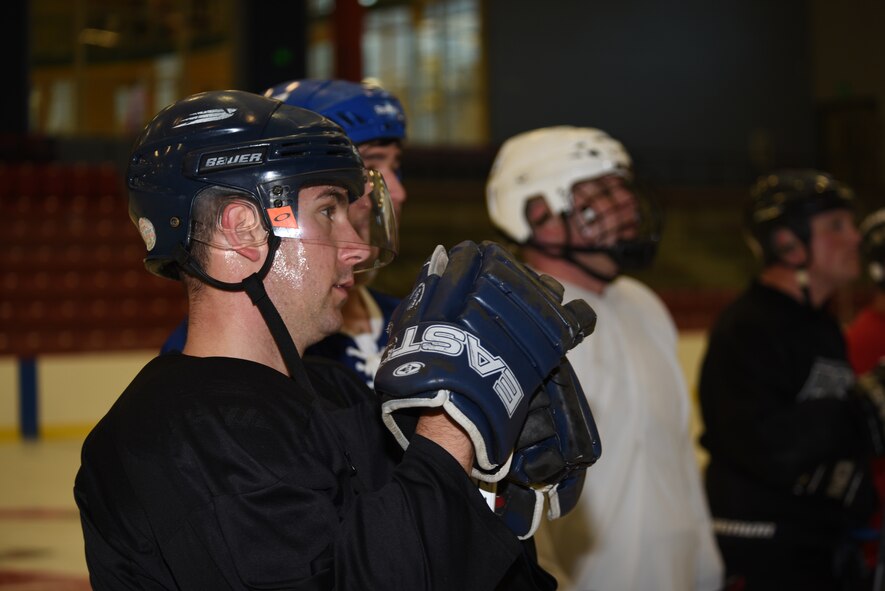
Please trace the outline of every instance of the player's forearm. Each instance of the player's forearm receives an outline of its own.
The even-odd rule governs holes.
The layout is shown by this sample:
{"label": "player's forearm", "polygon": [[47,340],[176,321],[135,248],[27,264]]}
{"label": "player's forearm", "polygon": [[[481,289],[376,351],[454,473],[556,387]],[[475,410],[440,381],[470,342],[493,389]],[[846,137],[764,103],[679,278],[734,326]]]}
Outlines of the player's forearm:
{"label": "player's forearm", "polygon": [[425,413],[418,421],[416,429],[416,435],[420,435],[433,441],[449,453],[464,469],[469,474],[475,457],[472,443],[467,433],[444,412],[439,408]]}

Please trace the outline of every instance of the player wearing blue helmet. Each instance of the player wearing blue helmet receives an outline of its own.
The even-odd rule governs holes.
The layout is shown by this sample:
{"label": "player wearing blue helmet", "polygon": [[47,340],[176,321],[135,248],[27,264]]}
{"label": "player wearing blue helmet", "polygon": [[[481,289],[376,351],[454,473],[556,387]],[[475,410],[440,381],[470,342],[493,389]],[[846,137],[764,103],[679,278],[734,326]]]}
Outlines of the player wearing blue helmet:
{"label": "player wearing blue helmet", "polygon": [[321,113],[339,124],[356,145],[382,140],[405,140],[406,120],[401,103],[395,96],[378,86],[368,82],[359,83],[334,79],[304,79],[281,83],[265,91],[264,95],[282,101],[286,104],[294,105]]}
{"label": "player wearing blue helmet", "polygon": [[286,104],[303,108],[317,112],[329,118],[340,126],[357,147],[366,166],[379,171],[384,177],[398,215],[407,196],[400,180],[400,163],[402,144],[406,137],[406,120],[404,110],[400,102],[395,96],[376,85],[335,79],[327,80],[306,79],[281,83],[265,91],[264,95],[282,101]]}
{"label": "player wearing blue helmet", "polygon": [[[306,79],[281,83],[267,90],[264,94],[288,104],[319,112],[339,124],[355,144],[366,166],[380,172],[387,183],[397,220],[401,220],[402,206],[406,199],[406,192],[401,182],[400,164],[403,142],[406,136],[406,119],[402,105],[395,96],[376,85],[334,79],[330,80]],[[368,288],[374,273],[365,273],[359,277],[343,308],[344,322],[340,331],[310,348],[305,354],[325,357],[339,361],[353,369],[371,387],[387,338],[386,327],[399,299]]]}
{"label": "player wearing blue helmet", "polygon": [[[400,179],[400,164],[403,141],[406,135],[406,118],[400,101],[392,94],[375,85],[332,79],[307,79],[283,82],[265,91],[264,95],[281,101],[285,104],[307,109],[322,114],[338,124],[356,145],[366,167],[381,173],[387,185],[397,220],[399,220],[406,193]],[[342,310],[344,321],[341,331],[314,345],[306,353],[340,361],[358,373],[368,385],[372,386],[382,351],[387,342],[386,326],[399,299],[366,287],[374,274],[366,273],[359,275]],[[184,346],[187,332],[187,322],[183,321],[164,346],[163,351],[179,350]]]}

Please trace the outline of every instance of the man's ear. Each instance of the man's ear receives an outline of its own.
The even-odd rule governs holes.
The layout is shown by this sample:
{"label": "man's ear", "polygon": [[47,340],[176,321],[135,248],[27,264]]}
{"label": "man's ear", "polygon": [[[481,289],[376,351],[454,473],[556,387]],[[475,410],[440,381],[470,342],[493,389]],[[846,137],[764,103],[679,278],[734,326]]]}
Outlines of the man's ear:
{"label": "man's ear", "polygon": [[790,230],[786,228],[779,228],[772,233],[771,240],[773,250],[777,255],[778,259],[789,266],[798,267],[806,264],[808,260],[808,253],[805,244]]}
{"label": "man's ear", "polygon": [[242,255],[254,263],[261,259],[261,245],[266,243],[267,233],[263,225],[256,205],[250,202],[241,200],[235,200],[224,206],[221,217],[221,229],[231,249]]}

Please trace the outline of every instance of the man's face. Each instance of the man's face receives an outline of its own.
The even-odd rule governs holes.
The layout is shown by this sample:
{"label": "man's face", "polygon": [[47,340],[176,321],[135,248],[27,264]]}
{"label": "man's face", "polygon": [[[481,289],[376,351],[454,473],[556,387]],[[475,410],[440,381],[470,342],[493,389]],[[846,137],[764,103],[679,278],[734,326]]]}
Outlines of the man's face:
{"label": "man's face", "polygon": [[369,252],[356,233],[348,218],[348,197],[345,189],[335,186],[304,187],[299,193],[297,223],[303,237],[296,239],[283,239],[276,255],[270,277],[273,288],[272,298],[296,340],[311,344],[337,331],[342,323],[341,309],[347,297],[347,290],[353,286],[353,267],[367,258]]}
{"label": "man's face", "polygon": [[853,213],[844,209],[834,209],[813,216],[810,221],[811,237],[811,260],[808,273],[818,280],[833,288],[838,288],[857,278],[860,272],[859,253],[860,235],[856,226]]}
{"label": "man's face", "polygon": [[398,223],[401,218],[401,210],[407,197],[406,192],[399,178],[402,149],[398,142],[393,142],[382,145],[370,142],[358,145],[358,150],[366,167],[374,169],[381,173],[390,194]]}
{"label": "man's face", "polygon": [[[612,247],[619,241],[637,238],[639,218],[636,196],[621,177],[612,175],[601,178],[577,183],[573,187],[573,206],[564,223],[561,217],[552,213],[544,198],[532,199],[527,206],[527,219],[537,242],[554,247],[567,245],[573,248],[600,247]],[[613,273],[618,270],[609,256],[598,253],[575,253],[576,258],[603,273]]]}

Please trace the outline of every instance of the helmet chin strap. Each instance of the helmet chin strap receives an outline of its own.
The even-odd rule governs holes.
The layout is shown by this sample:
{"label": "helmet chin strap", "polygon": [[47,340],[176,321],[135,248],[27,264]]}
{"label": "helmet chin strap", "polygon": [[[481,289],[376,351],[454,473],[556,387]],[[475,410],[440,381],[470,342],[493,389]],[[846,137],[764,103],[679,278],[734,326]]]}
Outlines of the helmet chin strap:
{"label": "helmet chin strap", "polygon": [[809,282],[809,276],[807,266],[803,265],[794,269],[796,280],[800,288],[802,295],[804,304],[809,307],[813,307],[811,298]]}
{"label": "helmet chin strap", "polygon": [[175,260],[184,271],[211,286],[223,291],[233,292],[244,291],[261,314],[277,346],[291,378],[310,394],[316,395],[307,377],[301,357],[294,342],[282,318],[267,293],[263,281],[271,269],[274,258],[281,241],[279,237],[272,234],[268,237],[268,254],[260,270],[236,283],[224,282],[209,276],[187,250],[179,244],[175,253]]}
{"label": "helmet chin strap", "polygon": [[[538,242],[533,239],[529,239],[526,244],[548,256],[562,259],[576,267],[589,276],[606,284],[611,283],[620,275],[620,266],[606,249],[594,247],[588,247],[574,248],[571,244],[572,233],[568,223],[567,215],[562,212],[561,217],[566,234],[565,244],[561,245],[551,245]],[[605,274],[578,260],[576,255],[580,253],[594,253],[605,254],[612,258],[618,268],[613,274]]]}
{"label": "helmet chin strap", "polygon": [[806,250],[807,256],[805,261],[801,263],[791,263],[785,260],[784,256],[789,250],[779,253],[777,259],[780,263],[793,271],[798,286],[799,286],[802,297],[802,303],[808,307],[813,307],[810,290],[810,279],[808,269],[811,262],[811,252],[808,243],[802,240],[802,243]]}

